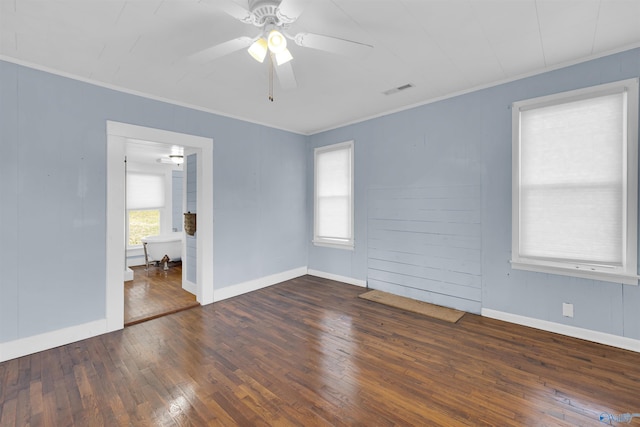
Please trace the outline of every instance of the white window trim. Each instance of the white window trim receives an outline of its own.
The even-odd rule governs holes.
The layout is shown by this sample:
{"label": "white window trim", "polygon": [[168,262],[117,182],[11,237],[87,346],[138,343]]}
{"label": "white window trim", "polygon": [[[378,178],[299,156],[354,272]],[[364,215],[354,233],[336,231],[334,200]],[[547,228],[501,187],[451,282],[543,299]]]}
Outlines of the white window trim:
{"label": "white window trim", "polygon": [[[316,246],[328,247],[342,249],[354,250],[355,231],[354,228],[354,183],[355,179],[354,168],[354,140],[316,148],[314,150],[314,231],[313,244]],[[350,151],[351,185],[350,216],[350,223],[351,235],[350,239],[341,239],[322,237],[318,237],[318,217],[317,186],[318,181],[317,172],[317,154],[321,153],[344,149],[348,147]]]}
{"label": "white window trim", "polygon": [[[511,264],[514,269],[556,274],[633,285],[638,285],[637,262],[637,224],[638,160],[638,125],[639,79],[635,78],[607,84],[516,102],[512,106],[512,256]],[[519,194],[520,182],[520,112],[524,110],[599,96],[627,91],[627,120],[626,161],[627,172],[625,186],[626,195],[625,218],[623,226],[626,228],[623,266],[613,266],[579,263],[572,261],[535,259],[519,256],[520,204]]]}

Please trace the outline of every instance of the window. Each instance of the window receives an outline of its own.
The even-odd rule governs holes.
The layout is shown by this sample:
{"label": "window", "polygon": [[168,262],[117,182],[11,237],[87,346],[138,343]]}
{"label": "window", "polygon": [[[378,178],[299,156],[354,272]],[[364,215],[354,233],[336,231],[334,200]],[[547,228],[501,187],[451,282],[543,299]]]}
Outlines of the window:
{"label": "window", "polygon": [[159,234],[161,229],[160,216],[160,210],[164,207],[165,201],[165,195],[164,176],[160,175],[137,173],[127,173],[127,179],[126,198],[127,214],[127,245],[132,246],[141,245],[141,238],[150,235],[155,235]]}
{"label": "window", "polygon": [[637,285],[637,163],[638,127],[638,78],[620,82],[513,103],[513,205],[512,264],[514,268]]}
{"label": "window", "polygon": [[151,209],[147,210],[128,210],[128,245],[131,246],[142,245],[141,239],[146,236],[155,235],[160,234],[160,211],[156,209]]}
{"label": "window", "polygon": [[316,148],[314,152],[315,172],[314,233],[314,243],[318,245],[346,248],[353,248],[354,244],[353,229],[353,141],[328,146]]}

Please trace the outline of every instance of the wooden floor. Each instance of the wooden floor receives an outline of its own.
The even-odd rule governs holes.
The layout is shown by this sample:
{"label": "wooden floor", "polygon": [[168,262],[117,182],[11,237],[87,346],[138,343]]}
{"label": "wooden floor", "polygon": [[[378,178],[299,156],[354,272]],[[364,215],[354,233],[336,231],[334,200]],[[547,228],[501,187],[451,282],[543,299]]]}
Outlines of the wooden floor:
{"label": "wooden floor", "polygon": [[170,263],[170,268],[166,271],[161,267],[155,267],[151,266],[147,273],[144,266],[132,267],[134,274],[134,280],[125,283],[124,325],[128,326],[176,312],[194,307],[199,305],[194,295],[182,289],[182,272],[181,263]]}
{"label": "wooden floor", "polygon": [[210,426],[466,426],[599,426],[599,413],[640,412],[640,354],[574,339],[468,314],[455,325],[357,298],[364,289],[307,276],[265,289],[135,325],[122,330],[0,364],[0,426]]}

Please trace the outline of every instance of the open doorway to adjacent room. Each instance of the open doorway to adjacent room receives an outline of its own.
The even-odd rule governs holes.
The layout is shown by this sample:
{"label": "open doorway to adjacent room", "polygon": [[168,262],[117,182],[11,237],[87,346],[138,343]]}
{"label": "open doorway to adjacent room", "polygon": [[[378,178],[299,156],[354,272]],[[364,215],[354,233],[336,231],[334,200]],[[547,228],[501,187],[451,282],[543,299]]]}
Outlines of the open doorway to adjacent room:
{"label": "open doorway to adjacent room", "polygon": [[124,284],[124,327],[194,307],[198,305],[195,294],[183,288],[182,278],[183,250],[186,236],[183,224],[183,213],[187,204],[186,189],[196,186],[196,182],[187,182],[185,175],[189,166],[193,168],[193,162],[185,165],[185,155],[183,146],[127,138],[125,144],[125,180],[126,184],[125,217],[126,265],[131,271]]}
{"label": "open doorway to adjacent room", "polygon": [[107,172],[107,300],[106,313],[108,328],[112,330],[213,301],[212,259],[213,235],[212,221],[197,221],[198,229],[185,232],[183,216],[186,211],[204,218],[212,218],[212,139],[114,122],[107,122],[108,149]]}

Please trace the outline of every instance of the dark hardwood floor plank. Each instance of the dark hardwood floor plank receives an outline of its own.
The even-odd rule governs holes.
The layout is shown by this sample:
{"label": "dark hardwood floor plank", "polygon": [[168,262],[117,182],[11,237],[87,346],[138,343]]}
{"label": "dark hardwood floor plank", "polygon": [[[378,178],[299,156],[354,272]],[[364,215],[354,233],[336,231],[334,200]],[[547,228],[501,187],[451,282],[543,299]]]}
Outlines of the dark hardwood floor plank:
{"label": "dark hardwood floor plank", "polygon": [[[452,324],[359,299],[360,288],[310,276],[306,276],[204,307],[198,307],[132,326],[125,329],[0,364],[0,426],[99,426],[448,426],[597,426],[599,413],[640,412],[640,354],[469,314]],[[640,425],[635,418],[631,425]]]}
{"label": "dark hardwood floor plank", "polygon": [[170,264],[170,268],[166,271],[161,267],[149,267],[148,271],[142,266],[131,267],[134,273],[134,280],[125,283],[124,325],[129,326],[195,307],[199,305],[194,295],[182,289],[182,264],[179,262]]}
{"label": "dark hardwood floor plank", "polygon": [[17,410],[18,402],[17,395],[16,398],[7,401],[3,406],[2,411],[0,414],[0,426],[15,426],[19,425]]}

